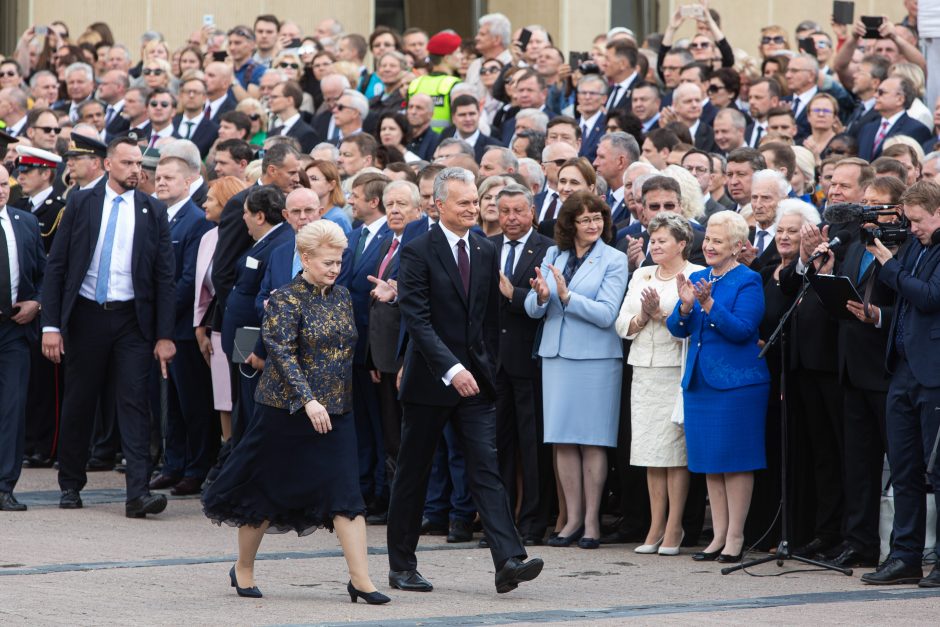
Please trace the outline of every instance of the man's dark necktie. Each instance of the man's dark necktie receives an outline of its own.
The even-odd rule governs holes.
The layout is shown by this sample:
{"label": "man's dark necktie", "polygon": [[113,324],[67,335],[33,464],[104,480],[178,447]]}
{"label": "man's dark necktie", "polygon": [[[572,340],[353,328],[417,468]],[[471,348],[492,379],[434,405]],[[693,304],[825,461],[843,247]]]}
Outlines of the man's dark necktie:
{"label": "man's dark necktie", "polygon": [[517,240],[515,241],[510,241],[506,242],[510,247],[506,260],[503,273],[507,278],[511,278],[513,276],[513,272],[515,261],[515,247],[521,243]]}
{"label": "man's dark necktie", "polygon": [[764,253],[766,245],[766,237],[770,234],[765,230],[758,230],[757,233],[756,245],[757,251],[758,256]]}
{"label": "man's dark necktie", "polygon": [[353,262],[355,266],[357,264],[361,258],[363,253],[366,246],[366,241],[369,234],[368,227],[363,226],[361,230],[360,236],[354,256]]}
{"label": "man's dark necktie", "polygon": [[466,243],[463,239],[459,239],[457,244],[458,248],[457,255],[457,261],[458,271],[460,275],[465,295],[469,295],[470,277],[470,267],[468,254],[466,248]]}
{"label": "man's dark necktie", "polygon": [[[11,266],[9,258],[10,253],[4,229],[0,226],[0,316],[7,316],[11,315],[12,309],[12,287]],[[7,219],[9,219],[9,213],[7,213]],[[8,207],[5,211],[9,212]]]}
{"label": "man's dark necktie", "polygon": [[552,191],[552,196],[551,201],[546,210],[543,220],[550,220],[556,217],[558,201],[558,194]]}

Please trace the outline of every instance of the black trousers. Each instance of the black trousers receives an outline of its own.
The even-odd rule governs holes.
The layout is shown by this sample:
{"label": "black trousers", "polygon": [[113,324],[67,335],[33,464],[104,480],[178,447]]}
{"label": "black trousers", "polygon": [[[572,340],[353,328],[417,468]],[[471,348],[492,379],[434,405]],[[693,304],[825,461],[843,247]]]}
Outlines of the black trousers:
{"label": "black trousers", "polygon": [[[540,503],[540,474],[547,458],[551,469],[551,447],[542,443],[543,431],[541,404],[541,389],[537,379],[510,377],[502,368],[497,375],[496,415],[497,419],[497,446],[500,474],[509,497],[512,512],[519,503],[518,529],[525,536],[543,537],[547,524],[545,510]],[[521,469],[522,482],[521,505],[517,487],[517,473]]]}
{"label": "black trousers", "polygon": [[176,354],[169,368],[170,382],[168,393],[168,407],[165,460],[163,474],[168,476],[204,479],[215,460],[219,448],[220,424],[217,413],[214,409],[212,394],[211,372],[201,353],[195,340],[178,340],[176,344]]}
{"label": "black trousers", "polygon": [[41,349],[41,342],[37,341],[30,346],[30,362],[28,391],[27,395],[25,449],[26,454],[51,459],[55,458],[59,431],[59,422],[62,393],[62,367],[43,357]]}
{"label": "black trousers", "polygon": [[146,340],[140,330],[133,302],[115,310],[106,311],[95,302],[79,298],[70,320],[64,358],[68,381],[64,394],[59,455],[59,484],[61,489],[81,490],[87,482],[85,468],[88,458],[96,405],[109,385],[113,386],[117,420],[120,430],[122,450],[126,459],[127,500],[131,500],[149,494],[148,484],[151,471],[149,448],[150,420],[147,383],[153,359],[153,342]]}
{"label": "black trousers", "polygon": [[457,435],[466,460],[468,480],[473,501],[480,514],[494,564],[498,569],[508,558],[528,556],[514,524],[507,495],[500,477],[495,443],[496,421],[494,403],[479,396],[463,399],[453,408],[404,403],[402,441],[398,461],[398,472],[392,490],[388,519],[387,536],[390,568],[394,571],[412,570],[417,568],[416,549],[420,535],[421,522],[432,459],[446,423],[450,421]]}
{"label": "black trousers", "polygon": [[12,492],[20,476],[24,446],[27,387],[29,373],[30,351],[25,327],[8,320],[0,321],[0,400],[0,470],[0,492]]}
{"label": "black trousers", "polygon": [[844,445],[843,439],[842,396],[837,374],[806,369],[801,369],[796,372],[802,403],[802,415],[813,457],[814,479],[816,502],[816,515],[815,536],[829,543],[837,543],[843,539],[843,513],[844,509],[843,464]]}
{"label": "black trousers", "polygon": [[879,526],[883,463],[887,445],[885,419],[887,392],[859,389],[845,381],[843,389],[844,428],[845,446],[844,469],[846,498],[845,505],[845,539],[857,550],[878,556],[880,549]]}
{"label": "black trousers", "polygon": [[402,418],[402,407],[398,397],[398,392],[396,384],[397,372],[380,372],[380,381],[377,385],[377,391],[382,423],[382,430],[386,463],[386,480],[389,485],[394,477],[398,454],[401,442]]}

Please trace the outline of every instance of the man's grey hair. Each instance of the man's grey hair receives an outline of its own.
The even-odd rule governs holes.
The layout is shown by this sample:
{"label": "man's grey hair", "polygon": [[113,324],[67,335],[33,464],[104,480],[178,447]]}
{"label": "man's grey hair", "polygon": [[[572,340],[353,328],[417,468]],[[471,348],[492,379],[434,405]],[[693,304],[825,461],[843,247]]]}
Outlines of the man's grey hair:
{"label": "man's grey hair", "polygon": [[107,105],[101,101],[93,98],[84,101],[77,106],[77,111],[79,118],[84,115],[86,109],[91,106],[98,106],[102,108],[102,112],[106,111]]}
{"label": "man's grey hair", "polygon": [[84,72],[88,81],[93,82],[94,80],[94,73],[92,68],[89,64],[81,62],[75,62],[66,67],[64,74],[65,78],[76,72]]}
{"label": "man's grey hair", "polygon": [[121,43],[115,43],[111,48],[111,50],[119,50],[123,52],[126,61],[130,62],[132,59],[131,54],[127,46]]}
{"label": "man's grey hair", "polygon": [[334,83],[341,85],[344,90],[350,89],[351,85],[347,77],[341,74],[330,74],[322,78],[321,85],[321,89],[329,86]]}
{"label": "man's grey hair", "polygon": [[624,183],[629,175],[635,171],[640,170],[644,170],[644,173],[638,176],[637,180],[645,174],[651,174],[656,175],[661,174],[657,168],[648,162],[640,161],[635,161],[629,165],[623,174]]}
{"label": "man's grey hair", "polygon": [[936,150],[938,151],[933,151],[927,154],[921,161],[921,165],[924,166],[931,161],[940,160],[940,150]]}
{"label": "man's grey hair", "polygon": [[[819,64],[817,59],[813,56],[805,53],[801,53],[803,54],[795,55],[794,59],[798,58],[807,60],[810,64],[810,68],[818,75],[819,68]],[[790,62],[792,65],[792,58]]]}
{"label": "man's grey hair", "polygon": [[682,67],[690,63],[694,62],[694,58],[689,50],[685,48],[675,47],[666,52],[666,56],[671,55],[678,55],[680,58]]}
{"label": "man's grey hair", "polygon": [[779,171],[768,169],[764,169],[756,171],[752,176],[751,181],[752,191],[756,184],[768,181],[773,182],[777,187],[778,194],[781,199],[787,198],[790,186],[786,179]]}
{"label": "man's grey hair", "polygon": [[639,175],[634,181],[633,190],[634,199],[638,199],[642,198],[644,192],[643,189],[644,185],[650,180],[661,175],[658,171],[653,173]]}
{"label": "man's grey hair", "polygon": [[723,108],[717,114],[716,118],[720,116],[725,117],[729,117],[734,128],[740,131],[745,131],[747,123],[744,114],[738,110],[733,108]]}
{"label": "man's grey hair", "polygon": [[580,89],[582,85],[595,84],[599,86],[602,93],[606,95],[608,91],[608,83],[600,74],[587,74],[582,77],[576,86]]}
{"label": "man's grey hair", "polygon": [[546,113],[534,108],[527,108],[519,111],[515,117],[518,125],[518,120],[529,120],[533,122],[536,130],[544,134],[547,132],[548,117]]}
{"label": "man's grey hair", "polygon": [[476,179],[473,173],[463,168],[457,167],[450,167],[443,170],[438,174],[434,181],[433,188],[433,197],[435,201],[446,202],[448,191],[448,187],[447,183],[450,181],[459,181],[475,186]]}
{"label": "man's grey hair", "polygon": [[192,174],[196,174],[200,171],[201,161],[201,157],[199,149],[192,141],[185,139],[176,139],[161,146],[160,151],[161,160],[170,157],[181,160],[186,163]]}
{"label": "man's grey hair", "polygon": [[459,138],[452,137],[446,138],[439,143],[436,150],[454,145],[459,145],[461,153],[473,158],[475,157],[474,148],[468,143]]}
{"label": "man's grey hair", "polygon": [[282,83],[288,81],[287,76],[285,72],[279,69],[275,68],[268,68],[262,76],[263,77],[267,77],[269,76],[277,79],[275,83]]}
{"label": "man's grey hair", "polygon": [[45,76],[50,76],[58,82],[58,78],[53,72],[46,70],[40,70],[35,73],[30,77],[29,84],[30,88],[35,88],[37,84],[39,79]]}
{"label": "man's grey hair", "polygon": [[483,155],[498,151],[500,158],[499,162],[504,171],[512,170],[518,172],[519,164],[518,158],[514,155],[510,149],[499,146],[490,146]]}
{"label": "man's grey hair", "polygon": [[545,175],[539,163],[534,159],[526,157],[519,160],[519,172],[529,181],[531,186],[540,190],[544,187],[545,181]]}
{"label": "man's grey hair", "polygon": [[521,184],[513,183],[502,188],[498,193],[496,198],[497,206],[502,198],[507,197],[524,196],[528,206],[532,207],[534,198],[532,191]]}
{"label": "man's grey hair", "polygon": [[595,184],[595,191],[596,195],[602,198],[606,197],[608,190],[608,185],[606,181],[603,177],[597,177]]}
{"label": "man's grey hair", "polygon": [[499,37],[504,47],[509,48],[511,41],[511,23],[508,17],[501,13],[491,13],[481,17],[478,23],[481,28],[487,24],[490,28],[490,33]]}
{"label": "man's grey hair", "polygon": [[29,97],[23,90],[16,87],[11,87],[0,90],[0,98],[4,99],[8,102],[14,105],[16,109],[22,112],[26,112],[29,104]]}
{"label": "man's grey hair", "polygon": [[719,168],[722,174],[727,174],[727,161],[726,157],[720,154],[716,153],[709,153],[710,158],[713,160],[713,165],[716,160],[719,164]]}
{"label": "man's grey hair", "polygon": [[601,142],[605,141],[609,143],[612,148],[627,155],[631,163],[639,159],[640,155],[640,149],[636,139],[631,135],[622,131],[615,131],[617,132],[608,133],[601,137]]}
{"label": "man's grey hair", "polygon": [[355,90],[349,89],[344,89],[342,96],[348,97],[352,100],[350,106],[357,110],[363,120],[367,117],[369,110],[369,104],[367,98],[361,93]]}
{"label": "man's grey hair", "polygon": [[150,42],[155,40],[160,41],[164,40],[163,34],[157,31],[149,30],[142,33],[140,37],[140,42],[142,46]]}
{"label": "man's grey hair", "polygon": [[405,180],[394,180],[387,184],[384,189],[382,201],[383,205],[387,205],[387,198],[389,193],[403,188],[408,191],[412,207],[416,208],[420,206],[420,193],[418,188],[415,184]]}
{"label": "man's grey hair", "polygon": [[[480,83],[476,83],[458,82],[452,89],[450,93],[450,100],[452,103],[454,99],[461,95],[469,95],[473,97],[479,102],[483,102],[485,95],[485,87]],[[426,94],[416,94],[410,97],[413,98],[419,95],[425,95],[429,98],[431,97]]]}
{"label": "man's grey hair", "polygon": [[312,155],[317,152],[324,151],[328,151],[330,155],[330,159],[325,159],[334,163],[338,161],[339,154],[339,150],[336,146],[329,142],[321,142],[312,149],[310,154]]}

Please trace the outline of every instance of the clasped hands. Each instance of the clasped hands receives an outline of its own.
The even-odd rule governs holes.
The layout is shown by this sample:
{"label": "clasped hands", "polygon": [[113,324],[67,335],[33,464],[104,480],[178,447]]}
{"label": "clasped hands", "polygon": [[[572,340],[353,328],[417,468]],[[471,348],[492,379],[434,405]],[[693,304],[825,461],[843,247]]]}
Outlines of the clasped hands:
{"label": "clasped hands", "polygon": [[[550,296],[550,290],[547,281],[543,275],[540,268],[536,268],[536,277],[530,280],[530,285],[537,295],[538,305],[544,305],[548,300]],[[570,293],[565,280],[561,272],[553,265],[549,263],[548,267],[552,273],[556,283],[559,300],[566,306],[570,299]]]}

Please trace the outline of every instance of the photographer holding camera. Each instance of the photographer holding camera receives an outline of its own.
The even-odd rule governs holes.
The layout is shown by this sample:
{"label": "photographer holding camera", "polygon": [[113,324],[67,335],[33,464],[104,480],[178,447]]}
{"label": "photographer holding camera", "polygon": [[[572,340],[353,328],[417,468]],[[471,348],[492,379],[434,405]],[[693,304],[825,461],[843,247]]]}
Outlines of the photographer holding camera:
{"label": "photographer holding camera", "polygon": [[[898,258],[877,238],[866,247],[880,265],[879,280],[898,294],[888,338],[886,366],[891,375],[887,398],[886,428],[895,502],[892,549],[888,558],[876,571],[862,576],[862,581],[869,584],[892,584],[917,583],[922,587],[940,587],[940,561],[925,578],[922,569],[926,519],[926,471],[940,426],[940,335],[940,206],[940,185],[931,181],[920,181],[911,186],[901,197],[904,215],[909,222],[912,241]],[[927,478],[934,487],[934,497],[940,506],[940,467],[935,465]]]}

